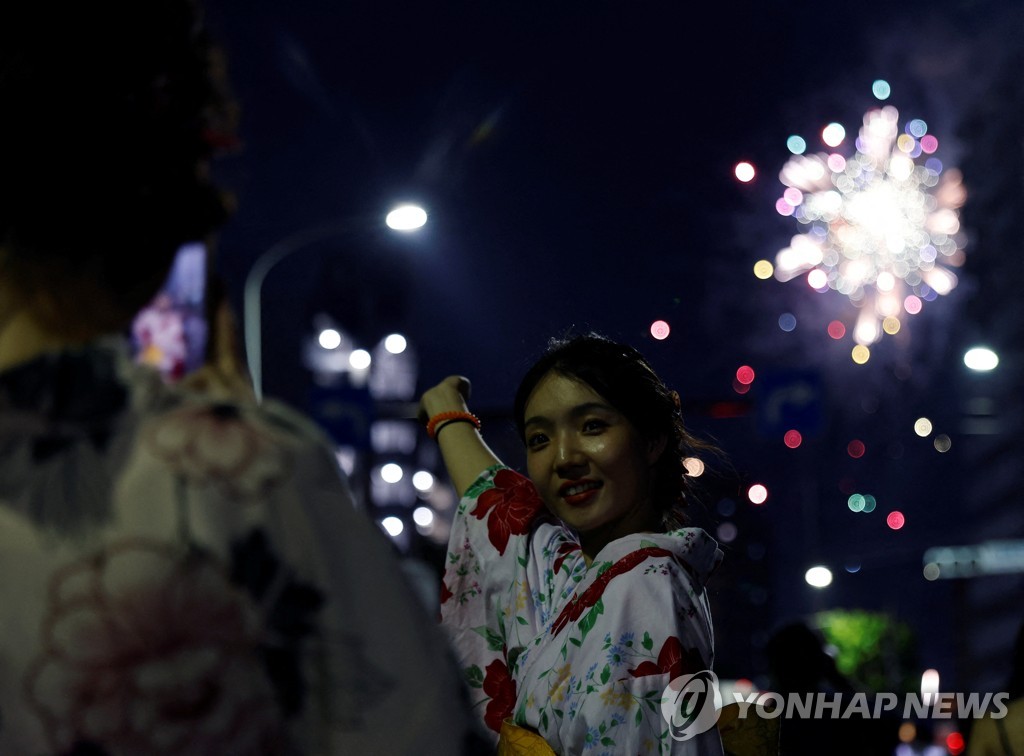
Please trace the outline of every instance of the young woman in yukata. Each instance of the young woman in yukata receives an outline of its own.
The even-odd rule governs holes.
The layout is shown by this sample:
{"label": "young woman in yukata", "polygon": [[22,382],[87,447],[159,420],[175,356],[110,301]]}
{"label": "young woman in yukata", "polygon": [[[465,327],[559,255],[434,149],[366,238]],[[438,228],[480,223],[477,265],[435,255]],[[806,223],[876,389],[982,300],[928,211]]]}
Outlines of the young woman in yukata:
{"label": "young woman in yukata", "polygon": [[568,754],[722,754],[721,738],[714,727],[685,739],[674,739],[661,702],[671,680],[712,669],[714,635],[704,586],[723,554],[702,529],[680,526],[690,489],[682,459],[711,448],[685,431],[677,399],[637,350],[593,334],[554,343],[524,377],[515,399],[514,418],[525,446],[528,479],[503,465],[486,444],[467,405],[469,380],[452,375],[422,394],[421,415],[440,447],[451,480],[462,498],[452,527],[446,571],[441,590],[441,616],[467,679],[476,709],[504,752],[512,753],[511,741],[541,737],[554,753]]}

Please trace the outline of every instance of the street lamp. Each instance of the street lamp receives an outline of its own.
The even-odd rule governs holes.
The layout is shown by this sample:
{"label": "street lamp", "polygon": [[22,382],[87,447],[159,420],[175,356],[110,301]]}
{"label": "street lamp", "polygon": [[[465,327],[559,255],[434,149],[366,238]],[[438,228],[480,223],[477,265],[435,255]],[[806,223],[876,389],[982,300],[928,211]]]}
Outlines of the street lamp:
{"label": "street lamp", "polygon": [[[317,242],[333,237],[350,235],[355,232],[368,230],[373,226],[364,218],[352,218],[341,221],[333,222],[300,231],[276,243],[264,252],[254,263],[245,280],[243,295],[243,310],[244,334],[248,367],[254,393],[258,402],[263,400],[262,374],[262,348],[261,295],[263,283],[270,271],[285,258]],[[403,205],[391,211],[388,216],[387,225],[394,230],[407,233],[422,227],[426,223],[427,213],[415,205]]]}

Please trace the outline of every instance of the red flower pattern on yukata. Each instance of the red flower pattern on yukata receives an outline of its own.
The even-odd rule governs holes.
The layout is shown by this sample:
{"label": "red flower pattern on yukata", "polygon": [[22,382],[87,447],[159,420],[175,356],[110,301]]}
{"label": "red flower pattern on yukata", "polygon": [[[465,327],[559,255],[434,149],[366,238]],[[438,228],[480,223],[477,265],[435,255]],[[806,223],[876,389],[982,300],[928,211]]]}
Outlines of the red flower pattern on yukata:
{"label": "red flower pattern on yukata", "polygon": [[502,469],[493,477],[494,487],[480,494],[476,507],[472,513],[476,518],[482,520],[490,514],[487,521],[489,540],[502,556],[512,535],[523,535],[529,532],[532,522],[544,506],[532,482],[527,478],[509,469]]}
{"label": "red flower pattern on yukata", "polygon": [[485,668],[485,677],[482,685],[484,693],[491,698],[487,704],[484,718],[488,727],[495,732],[500,732],[502,722],[512,715],[516,700],[516,687],[514,679],[509,675],[507,665],[502,660],[495,660]]}
{"label": "red flower pattern on yukata", "polygon": [[615,577],[631,570],[649,557],[667,556],[672,558],[672,552],[659,547],[645,547],[629,554],[616,562],[599,576],[584,592],[565,607],[553,624],[551,630],[552,634],[557,634],[570,622],[578,620],[586,610],[594,606],[602,596],[609,582]]}
{"label": "red flower pattern on yukata", "polygon": [[683,675],[692,674],[707,668],[707,664],[696,649],[685,649],[678,637],[670,636],[664,643],[660,651],[656,662],[648,660],[643,662],[634,669],[629,670],[629,674],[636,678],[665,673],[669,673],[669,679],[673,680]]}

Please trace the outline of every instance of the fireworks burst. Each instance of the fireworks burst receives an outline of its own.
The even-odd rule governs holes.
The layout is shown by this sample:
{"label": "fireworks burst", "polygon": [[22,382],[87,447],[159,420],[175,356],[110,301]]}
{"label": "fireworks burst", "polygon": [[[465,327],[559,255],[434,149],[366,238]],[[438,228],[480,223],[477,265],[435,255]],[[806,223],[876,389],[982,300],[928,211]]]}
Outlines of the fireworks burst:
{"label": "fireworks burst", "polygon": [[834,151],[810,155],[796,154],[782,168],[779,180],[786,188],[775,206],[780,214],[794,217],[805,229],[777,254],[773,275],[785,282],[804,274],[809,285],[819,292],[838,291],[860,308],[852,339],[862,348],[879,340],[884,333],[896,334],[907,316],[920,312],[924,304],[950,292],[958,282],[953,270],[965,261],[958,211],[966,196],[958,170],[945,170],[934,154],[939,144],[923,120],[913,119],[900,131],[898,109],[888,105],[867,111],[855,145],[855,154],[846,158],[836,150],[846,138],[842,125],[832,123],[821,132],[824,143]]}

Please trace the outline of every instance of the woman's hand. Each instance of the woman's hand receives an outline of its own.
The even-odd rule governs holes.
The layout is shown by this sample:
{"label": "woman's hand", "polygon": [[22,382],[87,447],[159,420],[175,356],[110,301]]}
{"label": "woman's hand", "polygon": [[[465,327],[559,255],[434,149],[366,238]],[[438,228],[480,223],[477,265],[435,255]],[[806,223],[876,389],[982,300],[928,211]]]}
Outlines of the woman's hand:
{"label": "woman's hand", "polygon": [[469,411],[466,403],[470,395],[471,384],[469,380],[463,376],[453,375],[446,378],[436,385],[424,392],[420,400],[419,413],[419,419],[425,425],[430,418],[442,412],[459,411]]}
{"label": "woman's hand", "polygon": [[[484,441],[474,424],[466,422],[445,422],[440,427],[436,436],[449,477],[460,497],[486,469],[500,462]],[[463,376],[450,375],[422,394],[419,407],[419,418],[424,425],[433,417],[442,412],[468,412],[467,401],[469,397],[471,385],[469,380]]]}

